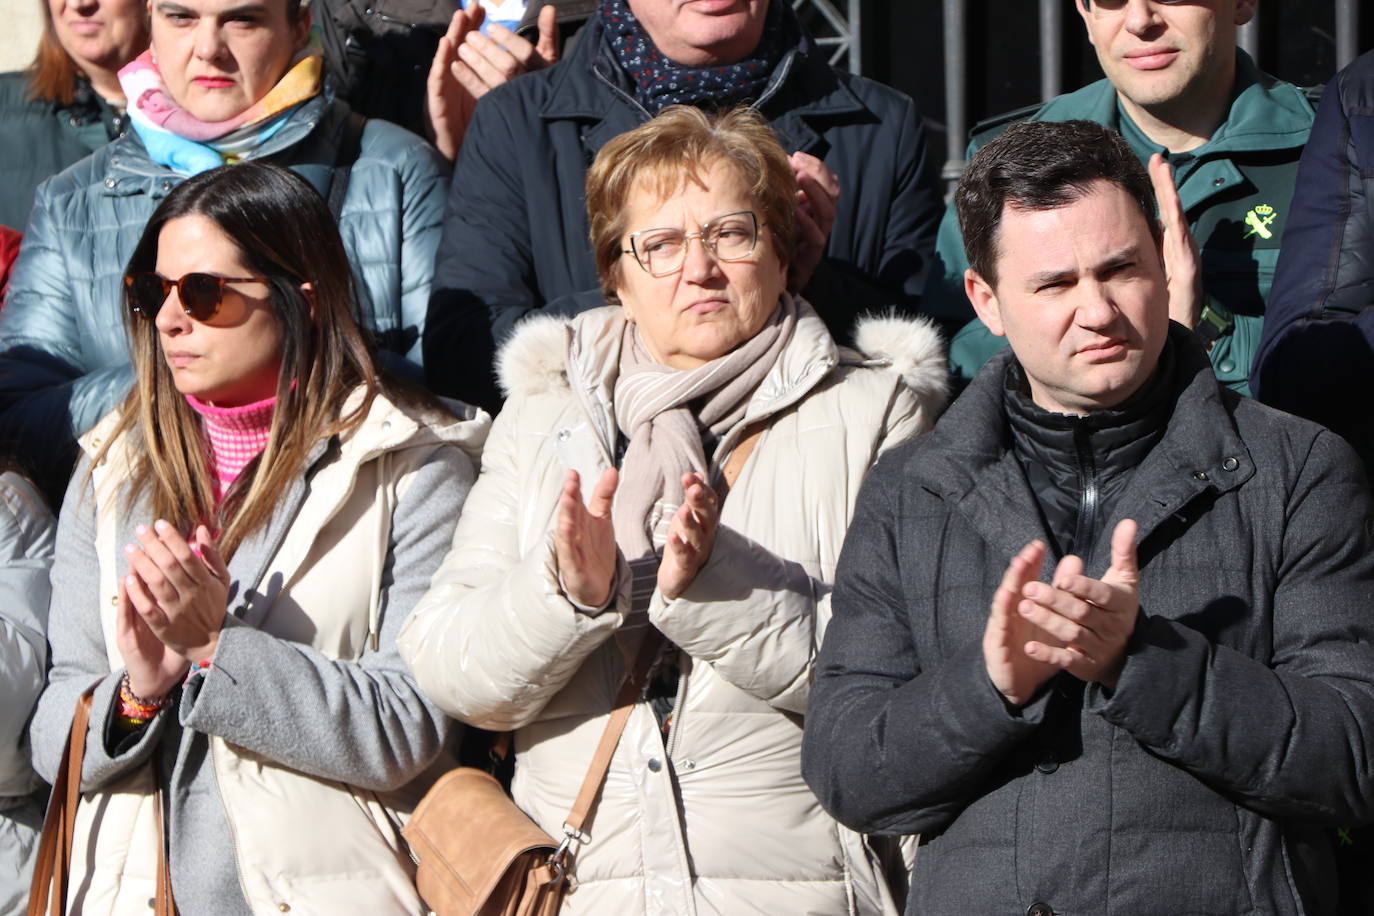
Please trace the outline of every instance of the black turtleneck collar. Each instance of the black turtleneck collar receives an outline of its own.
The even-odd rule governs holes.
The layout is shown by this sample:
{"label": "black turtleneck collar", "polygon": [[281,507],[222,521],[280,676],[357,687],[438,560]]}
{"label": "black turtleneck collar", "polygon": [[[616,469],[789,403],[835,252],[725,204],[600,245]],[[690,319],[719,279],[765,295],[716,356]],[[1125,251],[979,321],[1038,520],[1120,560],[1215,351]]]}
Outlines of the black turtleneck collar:
{"label": "black turtleneck collar", "polygon": [[1023,369],[1014,361],[1008,366],[1003,399],[1015,454],[1036,498],[1056,555],[1090,553],[1130,475],[1164,434],[1176,399],[1176,364],[1173,341],[1166,341],[1155,373],[1141,390],[1120,406],[1079,417],[1050,412],[1033,403]]}

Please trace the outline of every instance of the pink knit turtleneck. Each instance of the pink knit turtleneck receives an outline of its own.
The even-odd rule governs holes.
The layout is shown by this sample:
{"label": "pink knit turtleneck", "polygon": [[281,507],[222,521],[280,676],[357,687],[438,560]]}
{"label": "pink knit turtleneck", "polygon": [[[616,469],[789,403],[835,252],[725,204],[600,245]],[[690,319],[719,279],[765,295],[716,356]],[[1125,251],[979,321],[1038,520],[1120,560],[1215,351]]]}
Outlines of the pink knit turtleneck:
{"label": "pink knit turtleneck", "polygon": [[185,399],[200,416],[210,444],[212,461],[217,485],[217,498],[222,498],[244,467],[264,449],[270,436],[276,397],[272,397],[258,402],[236,407],[215,407],[187,394]]}

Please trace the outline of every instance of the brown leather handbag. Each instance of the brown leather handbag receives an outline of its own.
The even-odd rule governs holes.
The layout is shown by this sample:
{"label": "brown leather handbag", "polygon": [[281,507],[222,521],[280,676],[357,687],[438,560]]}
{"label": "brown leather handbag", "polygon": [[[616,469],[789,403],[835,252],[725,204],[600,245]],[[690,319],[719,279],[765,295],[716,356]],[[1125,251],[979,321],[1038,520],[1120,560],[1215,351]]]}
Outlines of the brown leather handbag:
{"label": "brown leather handbag", "polygon": [[586,841],[584,831],[629,715],[642,694],[644,683],[663,636],[649,627],[638,653],[635,665],[623,684],[574,804],[563,826],[564,838],[557,843],[517,807],[495,778],[478,768],[461,767],[447,773],[427,793],[402,831],[417,863],[416,887],[427,905],[439,916],[554,916],[571,884],[567,854],[573,840]]}
{"label": "brown leather handbag", "polygon": [[[58,916],[67,913],[67,886],[73,847],[76,810],[80,800],[80,781],[94,691],[97,685],[93,683],[79,698],[46,813],[30,891],[27,916]],[[158,866],[155,897],[153,902],[154,916],[175,916],[176,911],[172,896],[163,832],[162,799],[158,780],[157,809],[158,843]]]}

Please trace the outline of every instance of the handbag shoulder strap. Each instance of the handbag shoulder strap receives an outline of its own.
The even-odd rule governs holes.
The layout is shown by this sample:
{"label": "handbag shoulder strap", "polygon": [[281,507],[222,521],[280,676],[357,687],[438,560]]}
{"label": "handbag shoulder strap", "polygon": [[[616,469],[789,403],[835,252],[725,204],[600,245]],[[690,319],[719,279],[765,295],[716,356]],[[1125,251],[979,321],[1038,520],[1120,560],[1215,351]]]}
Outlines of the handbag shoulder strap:
{"label": "handbag shoulder strap", "polygon": [[650,625],[640,645],[634,666],[628,673],[618,693],[612,713],[595,751],[590,767],[564,825],[565,837],[559,850],[565,850],[570,839],[583,838],[582,831],[610,767],[610,763],[633,708],[639,700],[652,663],[663,641],[663,635]]}
{"label": "handbag shoulder strap", "polygon": [[[67,911],[67,891],[74,840],[76,814],[81,795],[80,786],[90,718],[97,681],[85,690],[79,698],[46,812],[30,889],[27,916],[51,916],[63,916]],[[158,778],[157,807],[158,867],[154,916],[177,916],[172,896],[169,869],[163,833],[162,795]]]}
{"label": "handbag shoulder strap", "polygon": [[62,916],[66,911],[67,877],[70,869],[76,808],[80,797],[80,782],[93,695],[98,682],[83,691],[78,701],[45,816],[28,902],[28,916],[44,916],[44,910],[48,908],[50,916]]}

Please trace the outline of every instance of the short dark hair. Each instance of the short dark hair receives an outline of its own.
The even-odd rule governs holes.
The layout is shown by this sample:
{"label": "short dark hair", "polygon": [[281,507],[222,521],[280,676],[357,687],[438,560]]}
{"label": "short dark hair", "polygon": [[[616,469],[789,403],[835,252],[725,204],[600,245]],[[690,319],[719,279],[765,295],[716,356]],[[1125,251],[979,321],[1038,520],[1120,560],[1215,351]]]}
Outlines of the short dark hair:
{"label": "short dark hair", "polygon": [[1026,210],[1049,210],[1069,205],[1089,192],[1093,183],[1104,180],[1122,188],[1138,203],[1152,233],[1158,238],[1155,201],[1149,177],[1139,160],[1118,132],[1091,121],[1076,120],[1060,122],[1028,121],[1015,124],[975,154],[956,188],[955,201],[969,266],[990,284],[996,285],[997,236],[1005,206]]}

